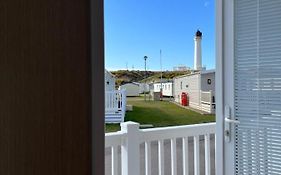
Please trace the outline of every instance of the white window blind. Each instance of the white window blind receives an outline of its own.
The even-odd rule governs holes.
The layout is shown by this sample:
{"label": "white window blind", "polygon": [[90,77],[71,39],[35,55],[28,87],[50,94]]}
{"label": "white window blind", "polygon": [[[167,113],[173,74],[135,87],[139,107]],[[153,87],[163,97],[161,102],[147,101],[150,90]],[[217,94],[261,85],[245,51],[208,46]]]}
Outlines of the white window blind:
{"label": "white window blind", "polygon": [[234,62],[235,105],[235,118],[241,122],[235,128],[235,166],[237,175],[281,175],[281,0],[234,0]]}

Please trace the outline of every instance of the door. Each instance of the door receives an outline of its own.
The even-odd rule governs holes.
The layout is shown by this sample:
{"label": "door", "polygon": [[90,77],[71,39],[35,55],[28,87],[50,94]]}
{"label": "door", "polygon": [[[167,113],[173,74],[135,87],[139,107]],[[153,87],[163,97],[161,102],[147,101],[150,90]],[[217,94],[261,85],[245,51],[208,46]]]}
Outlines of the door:
{"label": "door", "polygon": [[[217,50],[219,56],[217,64],[219,71],[218,80],[223,80],[218,85],[220,90],[219,97],[221,101],[218,111],[218,145],[223,150],[221,154],[218,154],[219,158],[217,169],[219,174],[232,175],[270,175],[281,174],[281,0],[225,0],[218,2],[221,8],[222,18],[216,18],[221,20],[221,30],[223,34],[219,38],[217,45],[222,47]],[[218,170],[220,164],[222,168],[222,170]]]}
{"label": "door", "polygon": [[32,0],[22,1],[0,0],[0,7],[0,67],[1,73],[0,84],[0,175],[79,175],[104,174],[104,135],[103,131],[104,121],[104,87],[103,80],[104,75],[103,58],[103,0]]}

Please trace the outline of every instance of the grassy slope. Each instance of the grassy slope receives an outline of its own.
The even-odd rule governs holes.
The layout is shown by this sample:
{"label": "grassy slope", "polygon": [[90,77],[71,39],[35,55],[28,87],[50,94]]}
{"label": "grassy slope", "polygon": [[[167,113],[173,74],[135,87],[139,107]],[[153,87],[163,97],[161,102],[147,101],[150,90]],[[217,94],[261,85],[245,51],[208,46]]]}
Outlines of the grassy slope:
{"label": "grassy slope", "polygon": [[[174,77],[182,75],[188,74],[191,72],[189,71],[166,71],[162,73],[162,77],[163,79],[172,80]],[[150,76],[147,78],[140,81],[141,82],[159,82],[161,77],[161,73],[159,72],[155,72],[155,74],[151,76]]]}
{"label": "grassy slope", "polygon": [[[128,98],[128,103],[133,105],[133,112],[127,112],[125,120],[128,121],[133,121],[137,122],[141,124],[151,124],[155,127],[171,126],[180,125],[184,125],[209,122],[215,121],[215,115],[202,115],[198,113],[185,109],[181,108],[176,105],[166,101],[149,101],[145,102],[140,98]],[[119,130],[119,125],[107,125],[106,129],[107,132]]]}
{"label": "grassy slope", "polygon": [[[135,71],[120,70],[116,71],[112,71],[112,74],[114,74],[116,78],[116,85],[117,87],[127,82],[148,82],[159,81],[161,76],[161,73],[158,71],[146,71],[148,72],[142,71],[137,70]],[[190,71],[164,71],[162,77],[165,79],[170,79],[170,81],[173,77],[190,73]]]}

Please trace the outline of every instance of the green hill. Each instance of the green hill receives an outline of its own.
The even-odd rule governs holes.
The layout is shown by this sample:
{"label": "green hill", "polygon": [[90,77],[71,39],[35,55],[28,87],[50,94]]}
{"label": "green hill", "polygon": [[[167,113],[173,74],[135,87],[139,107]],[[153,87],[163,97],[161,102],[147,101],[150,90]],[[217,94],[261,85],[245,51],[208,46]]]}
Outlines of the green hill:
{"label": "green hill", "polygon": [[[137,70],[133,71],[123,70],[119,70],[117,71],[111,71],[112,74],[115,75],[116,79],[116,86],[119,86],[126,83],[131,82],[156,82],[160,80],[161,76],[161,72],[159,71],[146,71],[148,72]],[[162,75],[163,79],[172,79],[173,77],[182,75],[190,73],[190,71],[164,71]]]}
{"label": "green hill", "polygon": [[[188,74],[191,72],[189,71],[166,71],[162,73],[162,78],[168,80],[172,80],[174,77],[182,75]],[[151,76],[150,76],[147,78],[142,79],[140,82],[159,82],[161,78],[161,72],[155,72],[155,74]]]}

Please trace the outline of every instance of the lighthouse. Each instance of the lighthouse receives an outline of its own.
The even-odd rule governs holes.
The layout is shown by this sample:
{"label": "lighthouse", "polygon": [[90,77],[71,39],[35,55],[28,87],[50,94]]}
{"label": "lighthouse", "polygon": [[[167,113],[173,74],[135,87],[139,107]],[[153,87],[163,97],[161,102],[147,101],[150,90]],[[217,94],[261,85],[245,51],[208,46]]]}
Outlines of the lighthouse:
{"label": "lighthouse", "polygon": [[194,48],[194,70],[202,70],[202,58],[201,45],[202,35],[202,31],[201,33],[198,29],[197,31],[194,38],[194,45],[195,43]]}

